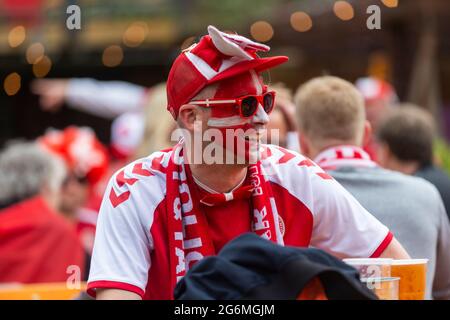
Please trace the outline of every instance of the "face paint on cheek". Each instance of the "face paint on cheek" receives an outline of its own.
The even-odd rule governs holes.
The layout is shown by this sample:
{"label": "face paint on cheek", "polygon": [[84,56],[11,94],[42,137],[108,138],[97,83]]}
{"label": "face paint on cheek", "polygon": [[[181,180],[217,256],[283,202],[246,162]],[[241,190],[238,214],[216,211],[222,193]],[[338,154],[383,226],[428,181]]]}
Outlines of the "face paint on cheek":
{"label": "face paint on cheek", "polygon": [[211,107],[211,115],[208,121],[208,126],[218,128],[224,128],[229,127],[240,126],[244,125],[249,121],[246,119],[244,119],[240,116],[239,111],[236,106],[225,106],[221,107]]}
{"label": "face paint on cheek", "polygon": [[[222,148],[233,153],[232,154],[242,159],[247,163],[258,155],[260,147],[259,136],[252,123],[267,123],[266,118],[268,118],[263,109],[259,106],[262,110],[264,114],[258,114],[260,111],[251,118],[243,118],[241,117],[237,106],[219,106],[215,107],[211,107],[211,117],[207,120],[208,127],[218,129],[222,136]],[[255,71],[251,71],[230,79],[228,79],[220,83],[214,97],[216,99],[234,99],[245,95],[260,94],[263,92],[263,83]]]}
{"label": "face paint on cheek", "polygon": [[259,157],[261,144],[260,139],[261,135],[261,130],[257,130],[249,123],[237,126],[232,126],[217,128],[221,136],[221,139],[214,143],[218,143],[220,147],[224,149],[226,154],[233,155],[232,159],[235,160],[239,159],[240,163],[255,163]]}

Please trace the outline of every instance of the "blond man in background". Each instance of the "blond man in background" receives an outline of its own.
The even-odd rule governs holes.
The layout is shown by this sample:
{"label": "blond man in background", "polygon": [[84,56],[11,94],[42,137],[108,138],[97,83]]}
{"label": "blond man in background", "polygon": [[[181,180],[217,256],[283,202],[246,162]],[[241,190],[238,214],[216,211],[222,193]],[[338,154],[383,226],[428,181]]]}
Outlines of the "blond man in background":
{"label": "blond man in background", "polygon": [[369,141],[371,134],[371,126],[366,119],[363,97],[351,83],[336,77],[326,76],[313,79],[300,87],[296,94],[297,118],[299,124],[301,148],[305,155],[311,158],[339,182],[370,212],[379,220],[391,229],[410,255],[414,258],[428,258],[426,299],[450,299],[450,229],[442,200],[436,188],[425,180],[380,168],[362,148]]}

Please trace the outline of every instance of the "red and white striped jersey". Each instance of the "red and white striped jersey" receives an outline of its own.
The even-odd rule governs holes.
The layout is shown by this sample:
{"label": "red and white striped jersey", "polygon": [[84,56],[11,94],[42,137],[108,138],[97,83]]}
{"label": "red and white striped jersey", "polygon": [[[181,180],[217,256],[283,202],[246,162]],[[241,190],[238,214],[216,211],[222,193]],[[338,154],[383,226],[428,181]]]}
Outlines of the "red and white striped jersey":
{"label": "red and white striped jersey", "polygon": [[[87,292],[94,295],[97,288],[113,288],[135,292],[145,299],[172,299],[172,294],[170,286],[169,255],[166,209],[166,169],[172,150],[154,153],[146,158],[135,161],[119,171],[111,178],[101,206],[98,222]],[[389,244],[393,237],[389,230],[369,213],[337,182],[309,159],[297,153],[276,146],[268,145],[261,165],[266,180],[270,182],[273,194],[271,201],[273,211],[278,214],[280,227],[285,245],[304,247],[311,246],[322,249],[340,258],[349,257],[378,257]],[[237,201],[230,201],[222,206],[204,208],[213,241],[218,251],[227,242],[239,234],[251,231],[249,199]]]}

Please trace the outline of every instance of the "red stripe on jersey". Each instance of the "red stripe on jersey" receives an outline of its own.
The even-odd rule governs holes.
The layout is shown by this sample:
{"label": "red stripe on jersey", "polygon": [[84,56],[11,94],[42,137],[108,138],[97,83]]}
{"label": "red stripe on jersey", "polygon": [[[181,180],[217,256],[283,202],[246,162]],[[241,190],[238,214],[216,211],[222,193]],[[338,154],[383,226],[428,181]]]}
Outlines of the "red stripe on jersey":
{"label": "red stripe on jersey", "polygon": [[305,159],[303,160],[297,164],[299,165],[297,166],[302,166],[313,167],[316,165],[309,159]]}
{"label": "red stripe on jersey", "polygon": [[110,193],[109,198],[114,208],[116,207],[128,199],[130,195],[130,191],[127,191],[119,195],[116,194],[113,188],[111,188],[111,192]]}
{"label": "red stripe on jersey", "polygon": [[134,285],[126,283],[114,281],[94,281],[88,283],[87,292],[89,295],[95,298],[96,296],[96,289],[116,289],[123,290],[131,292],[138,294],[141,298],[143,298],[145,293],[142,289]]}
{"label": "red stripe on jersey", "polygon": [[282,148],[277,147],[277,149],[283,153],[283,156],[276,162],[280,164],[286,163],[292,159],[295,158],[295,155]]}
{"label": "red stripe on jersey", "polygon": [[121,187],[125,184],[132,185],[139,180],[135,178],[125,178],[125,175],[124,170],[121,170],[117,175],[116,177],[116,181],[118,186]]}
{"label": "red stripe on jersey", "polygon": [[261,159],[264,160],[272,156],[272,152],[271,149],[267,146],[265,146],[263,151],[261,155]]}
{"label": "red stripe on jersey", "polygon": [[370,257],[371,258],[378,258],[385,250],[391,242],[392,241],[394,236],[393,235],[391,232],[388,232],[388,234],[379,246],[375,251]]}
{"label": "red stripe on jersey", "polygon": [[167,168],[163,167],[161,162],[164,156],[164,155],[159,156],[161,157],[155,157],[152,161],[151,169],[155,171],[158,171],[162,173],[166,173]]}
{"label": "red stripe on jersey", "polygon": [[148,177],[148,176],[152,176],[153,174],[152,172],[148,170],[143,168],[143,163],[138,163],[134,165],[132,172],[134,174],[140,175]]}
{"label": "red stripe on jersey", "polygon": [[333,180],[332,176],[331,176],[328,174],[323,172],[320,172],[316,173],[316,174],[323,179],[328,180]]}

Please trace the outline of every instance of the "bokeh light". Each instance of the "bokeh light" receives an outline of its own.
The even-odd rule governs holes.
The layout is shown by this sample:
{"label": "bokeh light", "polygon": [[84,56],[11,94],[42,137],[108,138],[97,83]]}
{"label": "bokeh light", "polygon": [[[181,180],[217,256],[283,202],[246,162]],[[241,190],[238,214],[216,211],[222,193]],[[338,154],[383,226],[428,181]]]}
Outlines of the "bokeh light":
{"label": "bokeh light", "polygon": [[117,45],[112,45],[104,49],[104,51],[102,57],[103,64],[108,67],[115,67],[121,64],[121,63],[123,59],[123,51],[121,47]]}
{"label": "bokeh light", "polygon": [[29,64],[34,64],[38,62],[39,60],[43,58],[45,51],[45,50],[44,46],[40,43],[32,43],[28,48],[26,52],[26,60],[27,60]]}
{"label": "bokeh light", "polygon": [[21,77],[18,73],[14,72],[13,72],[6,77],[4,81],[4,89],[7,95],[12,96],[14,95],[20,90],[21,86]]}
{"label": "bokeh light", "polygon": [[334,7],[333,9],[336,16],[340,19],[344,21],[346,21],[351,20],[354,16],[354,10],[351,4],[345,1],[339,1],[335,2]]}
{"label": "bokeh light", "polygon": [[375,51],[369,55],[368,60],[368,70],[367,72],[369,76],[373,77],[387,81],[390,79],[392,70],[392,64],[389,56],[387,52],[383,51]]}
{"label": "bokeh light", "polygon": [[147,36],[148,32],[148,25],[143,22],[135,22],[128,27],[123,36],[123,41],[126,46],[131,47],[136,47],[142,44]]}
{"label": "bokeh light", "polygon": [[393,8],[398,7],[398,0],[382,0],[382,2],[386,7]]}
{"label": "bokeh light", "polygon": [[309,31],[312,27],[312,20],[310,16],[308,14],[304,12],[299,11],[293,13],[290,18],[290,23],[293,29],[299,32],[304,32]]}
{"label": "bokeh light", "polygon": [[50,71],[52,66],[52,62],[50,58],[46,56],[44,56],[44,57],[34,64],[33,63],[33,67],[32,67],[34,75],[38,78],[42,78],[46,76]]}
{"label": "bokeh light", "polygon": [[272,39],[274,32],[273,28],[270,23],[269,23],[265,21],[258,21],[254,23],[253,23],[250,28],[250,32],[253,38],[257,41],[262,42],[266,42]]}
{"label": "bokeh light", "polygon": [[8,35],[8,42],[10,46],[10,47],[14,48],[19,46],[25,41],[26,35],[26,30],[24,26],[17,26],[12,29],[11,30]]}

